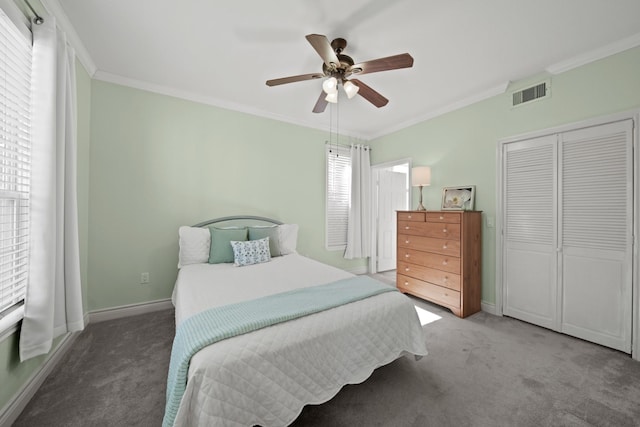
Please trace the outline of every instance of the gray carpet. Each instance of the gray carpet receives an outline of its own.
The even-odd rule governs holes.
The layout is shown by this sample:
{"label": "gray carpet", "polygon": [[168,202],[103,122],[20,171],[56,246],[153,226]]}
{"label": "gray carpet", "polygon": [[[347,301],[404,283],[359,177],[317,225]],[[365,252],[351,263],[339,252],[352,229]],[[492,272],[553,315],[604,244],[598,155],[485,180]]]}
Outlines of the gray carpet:
{"label": "gray carpet", "polygon": [[[417,305],[439,315],[441,319],[424,326],[429,355],[417,362],[410,358],[402,358],[377,370],[363,384],[345,386],[336,397],[325,404],[306,407],[293,426],[629,426],[640,426],[640,364],[624,354],[511,319],[479,313],[463,320],[434,305],[415,299]],[[159,426],[163,417],[165,385],[171,343],[174,332],[171,310],[89,325],[51,376],[47,380],[13,426]]]}

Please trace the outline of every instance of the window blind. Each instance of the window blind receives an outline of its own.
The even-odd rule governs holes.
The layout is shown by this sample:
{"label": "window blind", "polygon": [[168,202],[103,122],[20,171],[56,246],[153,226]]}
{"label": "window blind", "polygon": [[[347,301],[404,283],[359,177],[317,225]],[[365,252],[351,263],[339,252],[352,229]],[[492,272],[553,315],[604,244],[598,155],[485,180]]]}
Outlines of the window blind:
{"label": "window blind", "polygon": [[23,303],[28,279],[29,241],[29,202],[31,163],[30,118],[31,67],[32,53],[31,42],[14,25],[0,9],[0,318]]}
{"label": "window blind", "polygon": [[334,146],[326,145],[326,203],[326,248],[332,250],[345,249],[347,241],[347,231],[350,202],[351,180],[351,162],[350,151],[348,147]]}

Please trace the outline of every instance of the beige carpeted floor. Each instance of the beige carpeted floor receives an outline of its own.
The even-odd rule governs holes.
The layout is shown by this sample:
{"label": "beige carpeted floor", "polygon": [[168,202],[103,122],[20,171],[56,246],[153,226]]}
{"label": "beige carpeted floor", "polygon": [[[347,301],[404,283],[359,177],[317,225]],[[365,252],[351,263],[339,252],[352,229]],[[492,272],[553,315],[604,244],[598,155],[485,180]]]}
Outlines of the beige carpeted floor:
{"label": "beige carpeted floor", "polygon": [[[418,362],[405,357],[377,370],[362,384],[345,386],[335,398],[324,404],[305,408],[293,426],[613,426],[640,426],[640,362],[633,361],[628,355],[508,318],[497,317],[482,312],[465,319],[459,319],[446,310],[414,298],[425,319],[438,319],[424,325],[429,355]],[[174,328],[172,310],[89,325],[55,371],[46,381],[14,425],[18,427],[57,426],[160,426],[163,415],[166,377]]]}

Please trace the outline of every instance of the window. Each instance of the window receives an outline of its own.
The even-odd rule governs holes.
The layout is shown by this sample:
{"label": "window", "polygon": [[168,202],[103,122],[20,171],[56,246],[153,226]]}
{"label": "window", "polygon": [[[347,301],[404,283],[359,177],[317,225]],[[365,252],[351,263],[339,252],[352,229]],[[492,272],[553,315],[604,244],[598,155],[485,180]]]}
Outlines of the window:
{"label": "window", "polygon": [[326,247],[330,250],[339,250],[346,248],[348,219],[350,204],[351,170],[351,162],[350,151],[348,147],[326,145],[326,223],[325,227],[326,231]]}
{"label": "window", "polygon": [[28,277],[29,247],[29,204],[31,151],[30,128],[30,105],[32,45],[0,9],[0,319],[9,315],[23,305]]}

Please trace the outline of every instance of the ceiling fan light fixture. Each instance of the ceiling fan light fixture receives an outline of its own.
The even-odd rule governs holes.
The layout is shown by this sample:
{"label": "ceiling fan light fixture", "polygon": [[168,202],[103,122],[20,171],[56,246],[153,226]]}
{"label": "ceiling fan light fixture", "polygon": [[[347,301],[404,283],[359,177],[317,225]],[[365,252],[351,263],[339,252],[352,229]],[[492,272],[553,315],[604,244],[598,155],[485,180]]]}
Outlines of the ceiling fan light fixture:
{"label": "ceiling fan light fixture", "polygon": [[338,94],[337,89],[335,92],[327,94],[327,95],[325,98],[326,101],[330,103],[337,103],[338,101]]}
{"label": "ceiling fan light fixture", "polygon": [[337,85],[338,83],[336,78],[334,77],[330,77],[324,81],[322,86],[325,93],[330,94],[336,93],[337,91]]}
{"label": "ceiling fan light fixture", "polygon": [[349,99],[353,98],[358,92],[360,88],[356,85],[350,81],[346,81],[343,85],[343,86],[348,98]]}

